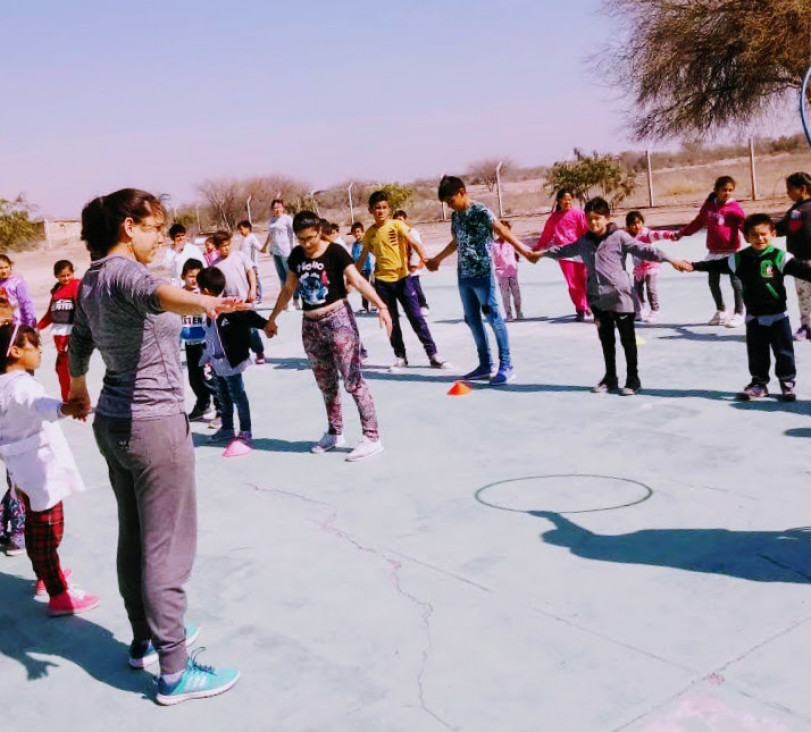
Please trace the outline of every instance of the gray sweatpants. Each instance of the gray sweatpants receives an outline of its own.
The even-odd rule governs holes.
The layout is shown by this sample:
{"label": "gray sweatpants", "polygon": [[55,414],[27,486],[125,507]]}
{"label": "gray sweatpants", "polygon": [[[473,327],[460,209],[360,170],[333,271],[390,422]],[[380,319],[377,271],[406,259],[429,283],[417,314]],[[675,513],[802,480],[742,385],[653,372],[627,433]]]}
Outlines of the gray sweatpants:
{"label": "gray sweatpants", "polygon": [[119,528],[117,567],[119,587],[136,641],[151,640],[159,655],[161,672],[167,674],[183,670],[186,660],[184,617],[186,606],[185,584],[189,579],[196,551],[197,520],[193,446],[186,415],[180,414],[156,419],[131,421],[97,415],[93,426],[97,444],[108,465],[110,481],[117,500]]}

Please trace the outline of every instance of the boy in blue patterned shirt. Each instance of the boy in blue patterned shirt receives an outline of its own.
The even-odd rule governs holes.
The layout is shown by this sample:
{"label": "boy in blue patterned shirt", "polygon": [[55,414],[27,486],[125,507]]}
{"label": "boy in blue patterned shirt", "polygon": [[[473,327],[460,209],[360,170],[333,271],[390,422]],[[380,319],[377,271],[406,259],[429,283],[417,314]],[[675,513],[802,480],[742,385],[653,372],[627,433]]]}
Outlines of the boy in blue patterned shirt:
{"label": "boy in blue patterned shirt", "polygon": [[[535,257],[509,229],[499,222],[494,213],[482,204],[473,202],[467,192],[464,182],[459,177],[445,176],[439,184],[438,196],[452,211],[452,241],[438,254],[425,263],[429,271],[436,271],[443,259],[458,251],[458,283],[465,319],[471,329],[478,353],[479,365],[463,377],[468,380],[489,380],[490,386],[502,386],[514,378],[506,326],[500,312],[496,296],[496,287],[491,257],[494,235],[509,243],[524,257],[534,261]],[[496,374],[492,374],[492,360],[490,348],[484,328],[482,314],[494,331],[499,353],[499,365]]]}

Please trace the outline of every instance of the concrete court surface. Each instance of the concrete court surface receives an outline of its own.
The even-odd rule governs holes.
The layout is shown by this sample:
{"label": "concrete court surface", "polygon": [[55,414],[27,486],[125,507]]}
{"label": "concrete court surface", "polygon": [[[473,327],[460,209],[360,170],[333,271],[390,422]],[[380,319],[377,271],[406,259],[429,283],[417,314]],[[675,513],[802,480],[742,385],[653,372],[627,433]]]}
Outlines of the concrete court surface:
{"label": "concrete court surface", "polygon": [[[270,730],[282,732],[492,732],[624,730],[655,732],[811,729],[811,696],[806,688],[811,645],[811,545],[808,448],[811,435],[811,343],[797,343],[800,401],[790,406],[776,400],[739,404],[731,397],[748,382],[743,331],[703,326],[714,310],[704,274],[680,274],[662,265],[662,325],[639,328],[642,393],[632,398],[588,393],[603,371],[594,325],[575,323],[557,263],[546,261],[519,268],[527,321],[508,325],[518,379],[501,390],[479,387],[466,397],[446,396],[455,372],[431,371],[413,334],[406,328],[411,367],[396,376],[384,371],[393,356],[375,318],[360,318],[360,330],[372,356],[367,375],[376,400],[386,452],[364,464],[345,463],[345,452],[314,456],[308,450],[326,424],[320,395],[303,360],[297,312],[282,315],[280,336],[268,344],[269,364],[247,372],[257,449],[246,458],[224,459],[221,448],[198,446],[200,550],[190,588],[189,618],[203,624],[201,661],[241,667],[243,679],[225,696],[166,709],[153,704],[153,675],[126,667],[129,630],[115,580],[116,507],[89,426],[71,422],[64,426],[90,489],[68,502],[63,558],[78,584],[103,596],[102,606],[84,616],[52,620],[31,596],[32,572],[26,558],[0,557],[0,684],[5,721],[22,730]],[[461,372],[475,366],[474,346],[461,314],[453,269],[422,277],[432,309],[430,324],[441,351]],[[664,247],[689,258],[703,257],[702,239]],[[356,409],[344,400],[349,445],[360,436]],[[55,393],[50,344],[40,376]],[[97,392],[101,363],[96,359],[92,381]],[[792,293],[789,308],[796,326],[796,302]],[[196,423],[196,442],[208,432]]]}

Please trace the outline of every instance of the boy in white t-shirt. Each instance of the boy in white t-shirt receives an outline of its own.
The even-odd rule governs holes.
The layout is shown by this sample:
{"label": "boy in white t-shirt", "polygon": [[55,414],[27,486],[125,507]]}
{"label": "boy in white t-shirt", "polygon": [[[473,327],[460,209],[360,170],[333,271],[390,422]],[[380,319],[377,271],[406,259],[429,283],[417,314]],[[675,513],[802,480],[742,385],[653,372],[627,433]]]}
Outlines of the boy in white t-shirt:
{"label": "boy in white t-shirt", "polygon": [[259,252],[263,249],[256,235],[252,233],[252,224],[247,220],[243,220],[238,223],[237,228],[242,238],[241,247],[241,251],[249,260],[256,276],[256,302],[262,302],[262,288],[258,265],[259,257]]}

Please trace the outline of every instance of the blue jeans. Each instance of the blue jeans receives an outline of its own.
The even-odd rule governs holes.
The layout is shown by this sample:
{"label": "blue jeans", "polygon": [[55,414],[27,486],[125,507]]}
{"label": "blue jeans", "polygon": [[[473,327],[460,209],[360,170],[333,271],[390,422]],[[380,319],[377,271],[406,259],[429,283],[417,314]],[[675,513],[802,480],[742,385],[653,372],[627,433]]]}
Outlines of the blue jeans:
{"label": "blue jeans", "polygon": [[251,433],[251,417],[249,404],[243,381],[242,374],[236,374],[231,376],[216,376],[216,384],[217,392],[220,403],[220,414],[222,422],[222,430],[234,430],[234,407],[236,407],[241,432]]}
{"label": "blue jeans", "polygon": [[[274,254],[273,259],[280,282],[281,288],[284,288],[288,273],[287,258],[281,255]],[[300,299],[300,290],[298,286],[294,293],[294,299]]]}
{"label": "blue jeans", "polygon": [[472,332],[477,349],[480,366],[487,368],[492,367],[492,361],[489,343],[484,328],[482,314],[490,325],[495,335],[499,353],[499,369],[512,368],[507,330],[499,309],[496,297],[496,287],[493,277],[459,277],[458,284],[465,320]]}

